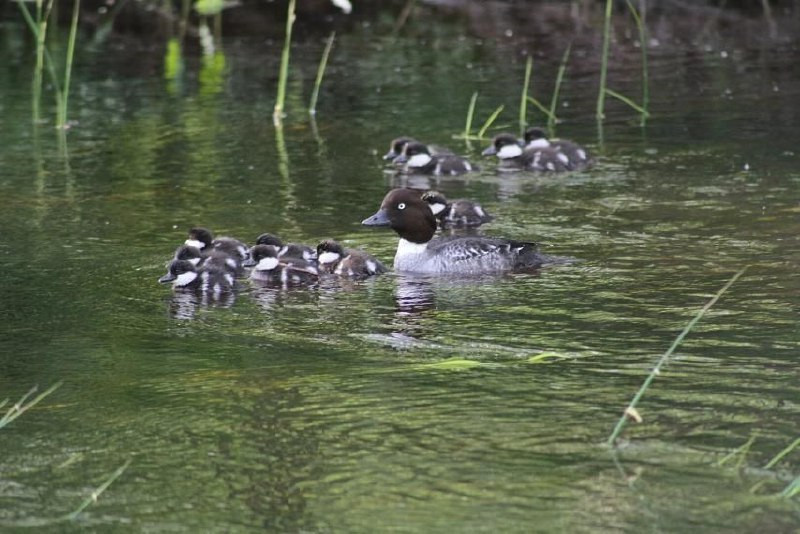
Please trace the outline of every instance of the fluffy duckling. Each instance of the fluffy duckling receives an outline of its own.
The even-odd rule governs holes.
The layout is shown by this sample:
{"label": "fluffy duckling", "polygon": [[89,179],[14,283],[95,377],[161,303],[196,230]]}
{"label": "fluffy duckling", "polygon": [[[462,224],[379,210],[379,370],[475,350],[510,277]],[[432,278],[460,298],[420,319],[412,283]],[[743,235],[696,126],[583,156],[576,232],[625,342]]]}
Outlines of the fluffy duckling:
{"label": "fluffy duckling", "polygon": [[441,226],[472,227],[477,227],[494,219],[478,204],[469,200],[461,199],[449,201],[440,193],[435,191],[428,191],[421,196],[422,200],[428,203],[431,210]]}
{"label": "fluffy duckling", "polygon": [[340,244],[333,240],[325,240],[317,245],[317,254],[320,271],[324,273],[357,278],[364,278],[375,275],[385,273],[387,270],[381,262],[364,251],[357,249],[346,249]]}

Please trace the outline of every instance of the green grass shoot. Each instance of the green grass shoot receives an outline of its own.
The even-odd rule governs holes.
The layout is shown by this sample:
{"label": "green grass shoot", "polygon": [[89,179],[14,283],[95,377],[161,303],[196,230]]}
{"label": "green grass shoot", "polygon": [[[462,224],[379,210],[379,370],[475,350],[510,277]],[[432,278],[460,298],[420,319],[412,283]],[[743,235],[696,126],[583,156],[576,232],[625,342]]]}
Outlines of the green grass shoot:
{"label": "green grass shoot", "polygon": [[637,10],[630,0],[626,0],[629,9],[635,21],[639,35],[640,46],[642,53],[642,100],[640,125],[644,127],[649,116],[648,110],[649,102],[649,78],[648,73],[647,50],[648,43],[647,39],[646,30],[641,17]]}
{"label": "green grass shoot", "polygon": [[800,493],[800,476],[798,476],[782,491],[780,495],[785,498],[791,498]]}
{"label": "green grass shoot", "polygon": [[773,457],[764,467],[764,469],[770,469],[780,461],[780,460],[791,452],[800,445],[800,438],[798,438],[788,446]]}
{"label": "green grass shoot", "polygon": [[467,112],[464,133],[464,139],[469,139],[471,134],[473,118],[474,118],[474,113],[478,96],[478,92],[474,92],[471,97]]}
{"label": "green grass shoot", "polygon": [[647,390],[654,379],[660,373],[661,369],[667,362],[673,353],[696,324],[704,315],[718,300],[745,272],[749,266],[745,266],[732,277],[708,302],[687,325],[677,337],[671,346],[661,357],[631,401],[624,411],[612,432],[607,441],[608,445],[613,445],[618,436],[627,422],[628,414],[636,414],[636,406],[641,398]]}
{"label": "green grass shoot", "polygon": [[744,460],[752,445],[756,438],[755,434],[750,437],[746,443],[732,451],[716,463],[717,468],[722,466],[731,459],[739,455],[739,460],[735,467],[738,469],[743,464]]}
{"label": "green grass shoot", "polygon": [[553,121],[554,123],[556,119],[554,115],[552,115],[550,109],[543,104],[537,99],[531,96],[528,96],[528,101],[534,105],[538,109],[548,117],[548,122]]}
{"label": "green grass shoot", "polygon": [[551,136],[555,135],[555,125],[558,121],[556,113],[557,105],[561,86],[571,51],[571,42],[564,52],[557,74],[556,80],[551,98],[549,113],[547,114],[548,120],[548,129]]}
{"label": "green grass shoot", "polygon": [[504,109],[504,105],[500,105],[487,119],[479,131],[477,135],[477,139],[481,140],[485,139],[484,135]]}
{"label": "green grass shoot", "polygon": [[527,125],[527,104],[528,100],[527,98],[529,90],[533,62],[533,58],[529,55],[526,62],[525,74],[522,91],[520,99],[519,114],[519,123],[520,135],[523,134]]}
{"label": "green grass shoot", "polygon": [[[62,385],[61,380],[49,388],[35,397],[26,405],[25,401],[38,390],[38,386],[34,386],[13,405],[8,410],[0,420],[0,430],[12,422],[26,411],[31,408]],[[8,398],[0,403],[0,408],[8,403]]]}
{"label": "green grass shoot", "polygon": [[273,122],[277,125],[281,124],[284,114],[284,105],[288,80],[288,73],[291,43],[291,37],[292,29],[295,19],[295,8],[296,0],[289,0],[287,12],[287,16],[285,38],[281,59],[277,95],[276,102],[273,113]]}
{"label": "green grass shoot", "polygon": [[331,49],[335,38],[335,32],[332,32],[328,39],[322,56],[318,67],[316,79],[309,106],[309,112],[312,116],[316,114],[316,105],[318,100],[319,92]]}
{"label": "green grass shoot", "polygon": [[116,479],[120,477],[133,460],[130,457],[123,465],[118,468],[97,488],[84,500],[76,510],[62,517],[65,520],[75,520],[90,504],[97,502],[99,497]]}
{"label": "green grass shoot", "polygon": [[610,41],[610,28],[613,0],[606,0],[606,4],[604,20],[603,35],[603,40],[601,58],[601,65],[600,80],[596,110],[596,117],[598,121],[604,120],[604,108],[606,92],[607,76],[608,57]]}
{"label": "green grass shoot", "polygon": [[58,107],[58,112],[57,127],[62,128],[68,128],[67,113],[71,77],[77,32],[77,28],[80,10],[80,0],[74,0],[72,17],[67,52],[63,88],[63,96]]}

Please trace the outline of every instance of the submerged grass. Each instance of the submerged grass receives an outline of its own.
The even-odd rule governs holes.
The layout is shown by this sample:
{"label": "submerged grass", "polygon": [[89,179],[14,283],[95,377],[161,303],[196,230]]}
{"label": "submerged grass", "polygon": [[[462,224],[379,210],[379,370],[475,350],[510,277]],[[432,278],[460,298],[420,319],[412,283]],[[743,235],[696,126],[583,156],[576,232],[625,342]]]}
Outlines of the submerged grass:
{"label": "submerged grass", "polygon": [[654,379],[660,372],[661,368],[666,364],[670,357],[695,325],[703,316],[732,285],[742,276],[749,266],[745,266],[732,277],[697,314],[687,325],[678,336],[670,347],[661,357],[631,401],[624,411],[612,432],[606,442],[612,446],[626,424],[628,417],[638,418],[638,413],[636,410],[636,406],[641,398],[647,390]]}
{"label": "submerged grass", "polygon": [[282,51],[276,102],[273,113],[273,122],[277,125],[281,125],[284,114],[284,107],[286,92],[286,88],[288,81],[288,73],[290,54],[292,29],[295,19],[295,8],[296,0],[290,0],[288,5],[287,14],[285,38],[284,45]]}
{"label": "submerged grass", "polygon": [[[38,390],[38,386],[34,386],[13,405],[9,409],[0,420],[0,430],[12,422],[26,411],[34,406],[61,386],[63,382],[59,381],[46,390],[35,397],[26,405],[25,401]],[[0,407],[4,406],[9,402],[9,398],[0,402]]]}
{"label": "submerged grass", "polygon": [[98,487],[72,512],[66,515],[61,519],[66,520],[74,520],[90,505],[97,502],[99,497],[116,479],[120,477],[133,460],[130,457],[123,465],[118,468]]}
{"label": "submerged grass", "polygon": [[309,106],[309,112],[312,116],[316,114],[316,106],[318,99],[319,91],[332,47],[335,37],[335,32],[332,32],[328,39],[318,67],[316,79]]}

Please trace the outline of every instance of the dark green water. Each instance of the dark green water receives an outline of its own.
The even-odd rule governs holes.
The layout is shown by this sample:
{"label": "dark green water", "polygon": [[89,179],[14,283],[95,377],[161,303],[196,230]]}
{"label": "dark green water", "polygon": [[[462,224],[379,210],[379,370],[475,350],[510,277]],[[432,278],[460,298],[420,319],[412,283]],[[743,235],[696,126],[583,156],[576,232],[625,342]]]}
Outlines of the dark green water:
{"label": "dark green water", "polygon": [[[155,281],[188,227],[198,224],[251,241],[264,230],[304,243],[331,236],[367,249],[390,264],[396,244],[394,233],[359,226],[396,181],[378,159],[392,137],[408,133],[479,157],[480,143],[468,149],[450,136],[460,130],[471,93],[479,90],[479,121],[500,103],[508,107],[498,123],[514,129],[524,61],[505,40],[458,39],[458,25],[393,39],[383,36],[392,24],[380,22],[339,35],[320,99],[316,132],[303,114],[322,46],[320,38],[298,42],[282,140],[271,123],[277,51],[260,41],[229,41],[222,71],[189,54],[180,80],[164,79],[163,51],[117,45],[83,52],[75,75],[71,117],[79,121],[62,144],[49,126],[31,127],[30,85],[33,56],[20,25],[2,26],[0,101],[0,265],[4,287],[0,307],[0,398],[17,399],[35,384],[64,386],[0,432],[0,521],[6,528],[40,524],[71,511],[129,457],[132,465],[73,523],[93,530],[343,532],[793,531],[800,521],[797,501],[775,497],[800,471],[798,450],[768,471],[761,467],[798,436],[800,263],[800,54],[793,44],[761,49],[660,50],[652,56],[652,121],[639,130],[629,110],[610,102],[601,146],[593,116],[597,77],[592,49],[567,73],[561,134],[587,144],[600,160],[591,171],[556,177],[496,174],[490,160],[477,175],[431,182],[448,196],[476,198],[497,218],[484,233],[542,241],[545,251],[582,260],[533,275],[512,275],[474,280],[418,279],[392,274],[360,283],[331,284],[315,290],[257,291],[245,284],[230,306],[207,306],[174,296]],[[616,456],[604,444],[623,408],[679,331],[724,283],[745,264],[751,267],[694,329],[638,407],[645,422],[628,426]],[[561,53],[537,59],[533,92],[546,100]],[[636,55],[612,72],[615,88],[632,95],[638,91]],[[741,467],[715,463],[757,434]],[[435,366],[451,357],[480,363],[464,370]],[[543,364],[528,361],[543,350],[564,356]],[[45,94],[43,115],[51,117],[50,96]]]}

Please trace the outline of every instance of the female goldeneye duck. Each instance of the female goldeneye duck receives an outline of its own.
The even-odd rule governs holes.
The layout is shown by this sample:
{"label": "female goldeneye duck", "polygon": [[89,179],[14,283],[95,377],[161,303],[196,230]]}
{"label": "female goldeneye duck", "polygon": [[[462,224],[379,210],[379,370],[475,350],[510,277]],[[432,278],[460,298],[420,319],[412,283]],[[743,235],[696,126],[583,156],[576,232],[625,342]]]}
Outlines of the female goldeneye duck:
{"label": "female goldeneye duck", "polygon": [[569,140],[549,140],[544,129],[540,127],[531,127],[526,130],[524,134],[525,148],[541,148],[552,147],[558,150],[568,157],[571,167],[578,168],[588,165],[590,162],[590,157],[586,149],[575,143]]}
{"label": "female goldeneye duck", "polygon": [[482,152],[483,156],[495,155],[501,160],[501,170],[512,170],[523,169],[547,172],[563,172],[571,170],[569,158],[564,154],[552,147],[530,148],[524,148],[516,137],[507,133],[502,133],[494,137],[491,145]]}
{"label": "female goldeneye duck", "polygon": [[256,281],[274,284],[291,285],[301,285],[316,282],[320,273],[313,264],[301,258],[291,257],[279,257],[274,245],[259,244],[250,249],[250,257],[244,264],[253,267],[250,277]]}
{"label": "female goldeneye duck", "polygon": [[278,237],[272,234],[266,233],[262,233],[256,240],[256,245],[267,245],[275,248],[279,258],[287,257],[298,258],[302,259],[308,262],[312,262],[316,261],[316,250],[309,246],[296,243],[290,243],[286,244]]}
{"label": "female goldeneye duck", "polygon": [[356,249],[346,249],[340,244],[333,240],[325,240],[317,245],[317,254],[319,269],[324,273],[357,278],[363,278],[379,274],[385,273],[386,269],[382,263],[364,251]]}
{"label": "female goldeneye duck", "polygon": [[467,226],[472,227],[481,225],[494,219],[478,204],[469,200],[461,199],[449,201],[442,194],[435,191],[428,191],[421,196],[422,200],[428,203],[431,210],[439,222],[441,226]]}
{"label": "female goldeneye duck", "polygon": [[445,175],[459,175],[472,171],[473,167],[467,160],[458,156],[450,154],[432,154],[426,145],[416,142],[406,144],[402,154],[393,160],[397,164],[404,164],[402,170],[406,173],[422,174]]}
{"label": "female goldeneye duck", "polygon": [[475,274],[537,268],[546,261],[546,257],[540,254],[535,243],[496,238],[472,236],[468,237],[433,237],[437,227],[436,220],[428,204],[420,198],[418,191],[406,189],[394,189],[385,196],[378,212],[363,221],[362,225],[375,226],[389,226],[399,234],[400,239],[394,261],[395,270],[425,273]]}
{"label": "female goldeneye duck", "polygon": [[173,282],[173,288],[177,290],[188,289],[194,290],[197,289],[207,292],[219,293],[232,290],[234,283],[234,279],[231,273],[216,269],[210,268],[201,268],[198,270],[190,261],[184,260],[174,260],[170,263],[167,274],[158,279],[160,283],[164,283]]}

